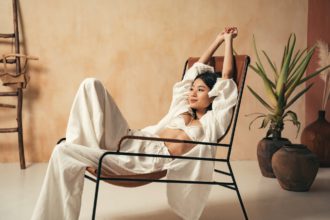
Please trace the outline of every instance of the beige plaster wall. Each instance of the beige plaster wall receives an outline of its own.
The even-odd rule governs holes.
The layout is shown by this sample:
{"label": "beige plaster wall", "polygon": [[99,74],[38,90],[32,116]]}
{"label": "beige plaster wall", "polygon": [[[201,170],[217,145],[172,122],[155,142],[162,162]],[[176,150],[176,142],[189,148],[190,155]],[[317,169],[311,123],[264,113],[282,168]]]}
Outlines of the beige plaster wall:
{"label": "beige plaster wall", "polygon": [[[100,0],[96,1],[84,0],[21,0],[21,11],[22,25],[21,29],[22,47],[26,53],[39,56],[40,60],[36,62],[31,62],[30,69],[31,80],[24,94],[24,139],[27,162],[47,161],[57,140],[64,135],[70,107],[79,84],[85,77],[96,77],[105,84],[133,128],[139,128],[155,123],[167,112],[171,99],[171,87],[180,78],[183,64],[188,56],[199,56],[223,27],[229,25],[238,26],[239,35],[235,42],[235,50],[240,54],[249,54],[254,62],[252,43],[252,35],[255,34],[259,47],[269,52],[279,65],[283,47],[290,33],[295,32],[298,37],[297,46],[306,47],[307,20],[308,0],[240,0]],[[266,130],[257,129],[257,123],[250,132],[247,126],[252,119],[244,116],[249,113],[264,112],[263,107],[245,89],[233,152],[233,159],[256,159],[256,144],[265,134]],[[18,161],[18,156],[16,134],[0,134],[0,162],[9,162]],[[11,0],[1,0],[0,5],[0,32],[9,32],[11,28]],[[15,125],[15,112],[0,109],[0,126]],[[246,83],[261,92],[263,88],[260,79],[250,70]],[[304,100],[302,99],[291,108],[297,113],[304,126]],[[296,129],[288,123],[284,135],[294,142],[299,142],[295,139]],[[0,41],[0,53],[11,49],[9,42]],[[216,54],[223,54],[221,48]]]}

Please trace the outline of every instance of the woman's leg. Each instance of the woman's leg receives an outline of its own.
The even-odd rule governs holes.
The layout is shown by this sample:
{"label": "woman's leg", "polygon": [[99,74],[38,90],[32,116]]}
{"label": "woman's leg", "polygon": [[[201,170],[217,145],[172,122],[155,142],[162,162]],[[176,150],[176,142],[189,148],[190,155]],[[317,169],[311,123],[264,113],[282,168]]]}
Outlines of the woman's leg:
{"label": "woman's leg", "polygon": [[[66,134],[66,142],[56,146],[52,154],[38,201],[33,214],[32,219],[66,219],[73,220],[78,219],[79,215],[84,181],[84,174],[87,166],[97,167],[100,156],[105,152],[99,148],[107,150],[115,150],[120,138],[128,132],[128,125],[112,98],[103,86],[100,81],[92,78],[88,78],[81,83],[73,103],[68,123]],[[106,171],[110,171],[114,173],[123,173],[128,172],[119,165],[117,157],[113,157],[108,157],[104,167]]]}
{"label": "woman's leg", "polygon": [[71,148],[62,144],[58,144],[55,148],[50,159],[42,188],[31,219],[34,220],[59,220],[59,219],[63,220],[68,219],[77,220],[79,216],[84,180],[85,164],[74,157],[71,156]]}
{"label": "woman's leg", "polygon": [[[82,193],[83,191],[85,170],[87,166],[97,167],[100,156],[106,151],[104,150],[98,149],[75,144],[63,143],[56,145],[51,156],[41,191],[32,216],[32,220],[78,220],[80,211]],[[105,158],[102,168],[102,173],[112,172],[110,173],[133,174],[130,171],[120,166],[119,157],[117,156],[110,156]]]}
{"label": "woman's leg", "polygon": [[68,122],[66,134],[66,143],[73,143],[91,147],[95,147],[110,150],[115,150],[118,143],[121,137],[127,134],[129,128],[128,124],[111,96],[104,87],[101,82],[93,78],[87,78],[81,83],[74,100],[71,110]]}

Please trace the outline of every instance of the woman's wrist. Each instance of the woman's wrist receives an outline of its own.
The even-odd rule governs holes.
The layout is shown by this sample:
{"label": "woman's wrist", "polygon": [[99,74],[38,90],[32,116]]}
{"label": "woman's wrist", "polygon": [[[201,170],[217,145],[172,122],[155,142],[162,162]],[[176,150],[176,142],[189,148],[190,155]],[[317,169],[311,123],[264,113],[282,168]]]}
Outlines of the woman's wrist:
{"label": "woman's wrist", "polygon": [[224,37],[224,41],[227,42],[232,42],[233,38],[234,37],[230,34],[226,34]]}
{"label": "woman's wrist", "polygon": [[221,35],[216,37],[215,42],[219,44],[221,44],[225,39],[223,34],[221,34]]}

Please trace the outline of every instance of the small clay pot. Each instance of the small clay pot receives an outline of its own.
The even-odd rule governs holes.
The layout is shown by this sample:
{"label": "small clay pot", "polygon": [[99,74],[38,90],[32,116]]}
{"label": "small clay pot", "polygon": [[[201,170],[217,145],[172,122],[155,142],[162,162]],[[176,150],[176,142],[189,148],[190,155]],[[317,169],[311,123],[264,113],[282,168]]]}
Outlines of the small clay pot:
{"label": "small clay pot", "polygon": [[267,138],[263,138],[263,139],[259,141],[257,149],[257,156],[259,164],[260,169],[263,176],[266,177],[275,178],[272,167],[271,162],[273,154],[283,146],[286,144],[290,144],[291,143],[288,139],[284,138],[277,139]]}
{"label": "small clay pot", "polygon": [[315,178],[318,171],[319,166],[319,162],[317,156],[312,153],[305,145],[299,144],[289,144],[284,146],[273,155],[272,161],[272,165],[274,173],[278,181],[282,188],[286,190],[293,191],[301,192],[309,190]]}

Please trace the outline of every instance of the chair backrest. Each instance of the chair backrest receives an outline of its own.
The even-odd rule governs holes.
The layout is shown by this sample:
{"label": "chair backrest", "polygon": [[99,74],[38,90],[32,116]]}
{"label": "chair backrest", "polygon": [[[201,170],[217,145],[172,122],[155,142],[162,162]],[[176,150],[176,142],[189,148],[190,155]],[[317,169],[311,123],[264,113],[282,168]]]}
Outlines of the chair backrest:
{"label": "chair backrest", "polygon": [[[238,89],[238,100],[232,117],[231,122],[227,129],[225,133],[222,137],[218,139],[219,143],[227,134],[231,127],[233,129],[232,130],[230,138],[230,142],[228,143],[230,146],[228,157],[230,156],[231,148],[232,145],[235,132],[237,120],[241,102],[247,71],[248,66],[250,62],[250,57],[246,55],[238,55],[234,56],[234,71],[233,78],[237,85]],[[224,57],[222,56],[215,56],[210,59],[210,60],[208,64],[209,65],[214,67],[216,73],[220,74],[221,76]],[[199,57],[190,57],[186,62],[184,69],[182,79],[187,69],[191,67],[194,63],[198,61]]]}

